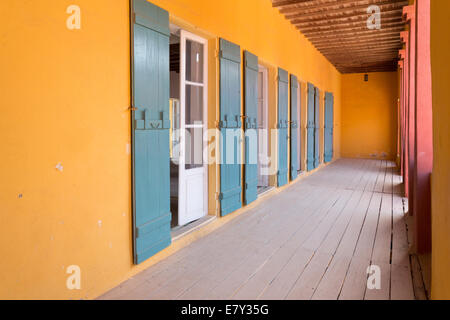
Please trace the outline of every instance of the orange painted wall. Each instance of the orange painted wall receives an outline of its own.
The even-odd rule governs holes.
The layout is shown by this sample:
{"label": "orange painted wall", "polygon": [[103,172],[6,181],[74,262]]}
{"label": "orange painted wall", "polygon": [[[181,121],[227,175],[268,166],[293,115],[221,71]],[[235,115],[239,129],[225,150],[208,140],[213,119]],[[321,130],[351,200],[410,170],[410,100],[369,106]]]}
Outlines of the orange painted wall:
{"label": "orange painted wall", "polygon": [[449,192],[450,188],[450,144],[449,140],[450,134],[450,104],[449,100],[450,72],[449,56],[450,48],[450,36],[448,32],[448,12],[450,12],[450,1],[431,0],[431,55],[433,90],[433,113],[434,165],[432,177],[432,293],[432,299],[450,299],[450,200]]}
{"label": "orange painted wall", "polygon": [[394,160],[396,156],[397,132],[397,111],[398,89],[398,79],[397,72],[383,72],[379,73],[369,73],[369,82],[364,82],[364,74],[342,74],[342,142],[341,153],[342,157],[355,158],[368,158],[389,159]]}
{"label": "orange painted wall", "polygon": [[[130,94],[128,1],[88,0],[76,0],[82,10],[82,23],[80,31],[69,31],[66,27],[66,8],[75,1],[57,0],[27,1],[0,1],[0,66],[1,109],[0,126],[2,155],[0,162],[0,284],[0,298],[92,298],[109,282],[130,269],[131,237],[130,198],[130,157],[127,146],[130,142],[129,108]],[[66,287],[66,268],[71,265],[80,265],[82,272],[82,291],[69,291]],[[64,167],[62,172],[55,168],[59,163]]]}
{"label": "orange painted wall", "polygon": [[[0,104],[2,112],[0,119],[1,146],[0,173],[0,299],[26,298],[89,299],[94,298],[170,254],[170,248],[138,267],[132,265],[131,200],[130,114],[128,110],[130,98],[129,0],[36,0],[0,1],[0,91]],[[155,0],[154,2],[171,12],[171,19],[190,23],[190,31],[198,30],[214,38],[223,37],[258,55],[268,64],[282,67],[305,81],[311,81],[322,90],[335,93],[336,127],[336,158],[340,152],[340,109],[341,75],[271,4],[270,0]],[[82,273],[82,289],[71,291],[66,288],[66,268],[70,265],[80,265]],[[81,30],[71,31],[66,28],[66,8],[74,3],[80,6],[82,15]],[[213,111],[218,106],[213,104],[208,107]],[[209,79],[213,87],[217,79]],[[59,163],[64,171],[56,168]]]}

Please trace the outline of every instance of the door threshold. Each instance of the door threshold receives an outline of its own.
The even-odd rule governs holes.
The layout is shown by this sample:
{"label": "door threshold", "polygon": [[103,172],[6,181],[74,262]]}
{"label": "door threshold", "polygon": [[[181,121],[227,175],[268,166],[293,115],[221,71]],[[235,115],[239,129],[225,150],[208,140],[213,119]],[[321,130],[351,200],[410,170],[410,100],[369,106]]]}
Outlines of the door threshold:
{"label": "door threshold", "polygon": [[262,188],[259,190],[258,191],[258,197],[260,197],[270,192],[276,188],[272,186],[267,186],[269,187]]}
{"label": "door threshold", "polygon": [[208,215],[206,216],[201,218],[186,225],[173,228],[171,232],[172,241],[175,241],[200,228],[210,223],[216,219],[218,217],[214,216]]}

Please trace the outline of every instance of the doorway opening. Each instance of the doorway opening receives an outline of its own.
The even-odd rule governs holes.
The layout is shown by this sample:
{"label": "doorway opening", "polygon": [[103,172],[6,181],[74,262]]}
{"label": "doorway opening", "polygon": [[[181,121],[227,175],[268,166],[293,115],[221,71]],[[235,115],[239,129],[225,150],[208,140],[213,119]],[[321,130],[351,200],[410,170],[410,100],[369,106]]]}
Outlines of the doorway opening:
{"label": "doorway opening", "polygon": [[207,40],[190,33],[174,25],[170,25],[171,34],[170,41],[170,116],[171,123],[170,138],[170,170],[172,229],[178,228],[195,222],[207,216],[208,200],[208,171],[207,164],[202,157],[205,144],[204,136],[207,129],[207,103],[208,99],[207,92]]}
{"label": "doorway opening", "polygon": [[266,67],[259,65],[258,80],[258,196],[272,189],[269,183],[269,171],[270,167],[269,148],[268,112],[268,71]]}

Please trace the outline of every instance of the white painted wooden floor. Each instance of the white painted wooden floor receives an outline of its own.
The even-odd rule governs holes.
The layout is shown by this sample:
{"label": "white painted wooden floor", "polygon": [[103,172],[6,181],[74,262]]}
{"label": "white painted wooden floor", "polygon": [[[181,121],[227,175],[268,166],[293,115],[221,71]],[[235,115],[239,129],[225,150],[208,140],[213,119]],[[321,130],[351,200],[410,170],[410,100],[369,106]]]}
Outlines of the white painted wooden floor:
{"label": "white painted wooden floor", "polygon": [[[218,230],[190,245],[100,297],[102,299],[314,299],[413,299],[423,293],[414,292],[413,277],[411,273],[407,229],[404,218],[406,210],[404,200],[400,195],[401,181],[392,162],[373,160],[341,159],[268,199],[257,207],[238,217]],[[378,265],[381,271],[381,290],[367,290],[367,268],[371,265]]]}

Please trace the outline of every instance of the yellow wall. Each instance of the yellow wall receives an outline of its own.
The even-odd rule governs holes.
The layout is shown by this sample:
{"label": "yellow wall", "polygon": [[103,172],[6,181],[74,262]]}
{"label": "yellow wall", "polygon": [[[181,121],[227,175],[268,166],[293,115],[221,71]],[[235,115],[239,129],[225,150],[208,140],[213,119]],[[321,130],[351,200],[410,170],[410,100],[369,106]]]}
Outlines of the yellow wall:
{"label": "yellow wall", "polygon": [[[130,181],[131,162],[129,152],[130,135],[129,104],[130,99],[129,12],[127,1],[89,0],[76,0],[82,9],[82,30],[70,32],[66,27],[66,9],[73,1],[58,0],[24,1],[0,1],[1,34],[0,39],[1,88],[0,103],[2,115],[0,119],[1,144],[0,187],[0,298],[88,298],[96,296],[111,280],[116,281],[130,269],[131,254]],[[83,290],[75,292],[67,290],[65,268],[74,263],[82,267]],[[61,173],[56,167],[59,162],[64,167]]]}
{"label": "yellow wall", "polygon": [[[87,299],[94,298],[169,254],[170,248],[138,267],[132,265],[132,249],[130,126],[129,103],[130,99],[129,0],[44,0],[36,1],[16,0],[0,2],[0,59],[1,69],[0,88],[2,155],[0,162],[0,257],[0,298],[34,298]],[[284,68],[304,81],[310,81],[321,89],[335,93],[336,126],[340,127],[340,74],[267,0],[154,0],[156,4],[171,12],[171,21],[181,24],[187,29],[208,37],[210,45],[210,69],[209,126],[213,127],[217,112],[217,60],[215,56],[218,37],[223,37],[258,55],[267,64]],[[66,28],[66,8],[74,2],[82,8],[82,30],[71,31]],[[66,268],[70,265],[80,265],[82,273],[82,290],[69,291],[66,287]],[[216,167],[211,167],[210,211],[216,210],[214,194],[217,184]],[[339,130],[336,130],[336,157],[340,157]],[[270,109],[275,111],[274,98],[270,97]],[[271,73],[271,93],[275,84]],[[55,169],[60,162],[64,171]]]}
{"label": "yellow wall", "polygon": [[450,201],[449,193],[450,187],[450,145],[449,141],[450,133],[450,105],[449,101],[450,71],[449,57],[450,47],[450,37],[448,31],[448,13],[450,9],[450,1],[431,0],[431,48],[433,92],[433,112],[434,166],[432,180],[432,293],[432,299],[450,299]]}
{"label": "yellow wall", "polygon": [[342,146],[341,153],[342,157],[357,158],[368,158],[395,159],[396,154],[397,132],[397,115],[398,83],[397,72],[388,72],[384,73],[369,73],[369,82],[364,82],[364,74],[342,74]]}

